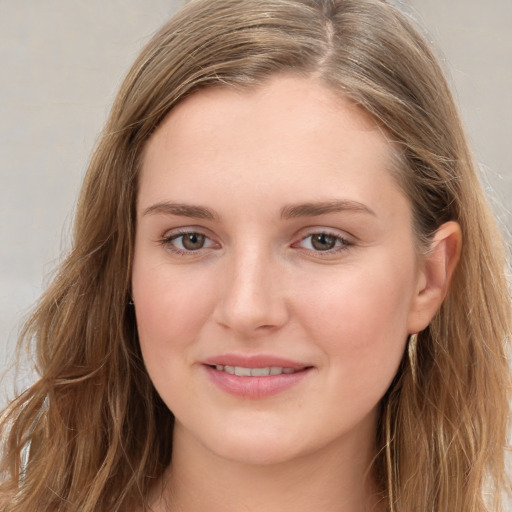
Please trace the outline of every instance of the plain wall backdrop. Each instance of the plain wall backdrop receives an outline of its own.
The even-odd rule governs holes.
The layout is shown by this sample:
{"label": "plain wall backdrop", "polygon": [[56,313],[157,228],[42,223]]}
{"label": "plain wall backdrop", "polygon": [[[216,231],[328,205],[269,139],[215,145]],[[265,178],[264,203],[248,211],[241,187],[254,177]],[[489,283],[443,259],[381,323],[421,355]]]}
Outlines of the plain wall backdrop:
{"label": "plain wall backdrop", "polygon": [[[0,372],[14,360],[15,345],[21,321],[41,292],[68,245],[74,207],[87,162],[121,79],[142,46],[181,2],[167,0],[0,0],[0,152],[1,156],[0,221]],[[403,9],[420,24],[442,59],[459,101],[477,159],[484,171],[484,183],[494,201],[504,228],[511,226],[511,215],[506,211],[512,192],[512,172],[509,154],[512,120],[512,1],[500,0],[402,0]],[[13,376],[9,375],[0,385],[0,405],[12,392]],[[28,380],[23,370],[19,376],[20,387]]]}

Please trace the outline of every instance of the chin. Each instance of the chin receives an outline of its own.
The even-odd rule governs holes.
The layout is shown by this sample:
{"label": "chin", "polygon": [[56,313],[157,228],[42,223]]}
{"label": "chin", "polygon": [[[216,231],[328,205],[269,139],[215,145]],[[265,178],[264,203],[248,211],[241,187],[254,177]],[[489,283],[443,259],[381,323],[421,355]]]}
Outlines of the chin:
{"label": "chin", "polygon": [[284,446],[281,440],[270,440],[262,439],[254,440],[230,439],[229,442],[224,443],[220,446],[215,446],[213,450],[217,456],[235,463],[258,466],[259,465],[279,465],[295,459],[300,455],[300,451],[297,446]]}
{"label": "chin", "polygon": [[277,427],[263,427],[260,422],[256,428],[244,428],[240,425],[230,427],[225,425],[223,429],[212,429],[208,432],[196,434],[196,439],[209,451],[216,457],[236,463],[252,465],[271,465],[284,463],[299,457],[309,450],[304,434],[297,436],[289,429],[285,430]]}

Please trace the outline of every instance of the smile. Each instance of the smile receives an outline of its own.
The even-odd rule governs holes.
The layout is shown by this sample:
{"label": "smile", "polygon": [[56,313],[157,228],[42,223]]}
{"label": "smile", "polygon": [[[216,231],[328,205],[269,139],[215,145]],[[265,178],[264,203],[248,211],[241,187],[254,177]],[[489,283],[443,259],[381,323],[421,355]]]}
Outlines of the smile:
{"label": "smile", "polygon": [[229,374],[244,377],[257,377],[274,376],[284,374],[292,374],[302,370],[303,369],[297,369],[286,367],[281,367],[275,366],[251,368],[247,367],[223,365],[215,365],[215,369],[218,371],[225,372]]}
{"label": "smile", "polygon": [[258,357],[246,358],[235,356],[222,356],[215,361],[209,360],[202,365],[211,382],[221,391],[242,399],[262,399],[280,394],[297,386],[312,373],[313,367],[296,362],[272,357]]}

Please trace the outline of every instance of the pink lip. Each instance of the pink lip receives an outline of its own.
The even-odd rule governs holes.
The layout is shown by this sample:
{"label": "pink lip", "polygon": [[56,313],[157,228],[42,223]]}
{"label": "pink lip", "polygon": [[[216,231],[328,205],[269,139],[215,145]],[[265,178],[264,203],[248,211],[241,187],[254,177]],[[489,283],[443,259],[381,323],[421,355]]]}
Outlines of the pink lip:
{"label": "pink lip", "polygon": [[[300,383],[312,371],[312,366],[302,363],[277,357],[264,355],[250,356],[243,356],[228,354],[209,358],[203,362],[203,367],[212,382],[223,391],[240,398],[251,399],[261,399],[278,394]],[[264,376],[239,376],[215,369],[216,365],[252,368],[278,367],[295,369],[295,373]]]}

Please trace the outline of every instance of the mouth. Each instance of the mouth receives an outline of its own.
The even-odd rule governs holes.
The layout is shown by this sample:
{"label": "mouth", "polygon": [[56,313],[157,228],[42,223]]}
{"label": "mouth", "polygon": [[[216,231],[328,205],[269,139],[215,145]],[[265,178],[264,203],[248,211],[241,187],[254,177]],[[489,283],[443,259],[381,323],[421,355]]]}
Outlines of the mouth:
{"label": "mouth", "polygon": [[311,375],[314,367],[306,364],[271,356],[251,356],[223,355],[203,362],[203,366],[212,383],[220,390],[238,398],[247,399],[261,399],[277,395],[283,392],[294,388]]}
{"label": "mouth", "polygon": [[231,375],[235,375],[241,377],[260,377],[275,376],[285,374],[293,374],[311,368],[306,366],[301,368],[296,368],[276,366],[256,367],[252,367],[234,366],[217,364],[215,365],[207,365],[213,369],[220,372],[224,372]]}

